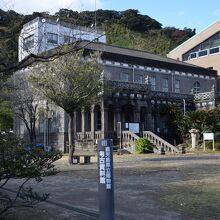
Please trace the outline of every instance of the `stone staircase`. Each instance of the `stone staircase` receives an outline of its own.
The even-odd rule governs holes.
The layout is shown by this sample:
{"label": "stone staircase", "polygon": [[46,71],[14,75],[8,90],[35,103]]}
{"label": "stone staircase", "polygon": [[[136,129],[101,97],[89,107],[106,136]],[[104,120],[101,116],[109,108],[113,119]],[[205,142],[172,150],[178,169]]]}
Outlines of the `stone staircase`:
{"label": "stone staircase", "polygon": [[[184,153],[182,148],[175,147],[175,146],[169,143],[157,135],[150,131],[143,131],[143,138],[145,138],[150,141],[150,142],[154,147],[154,152],[157,153],[162,153],[162,151],[176,153]],[[140,137],[137,135],[129,131],[122,131],[122,146],[127,149],[134,153],[135,149],[135,141],[139,139]]]}
{"label": "stone staircase", "polygon": [[150,131],[143,131],[143,137],[150,141],[150,143],[154,145],[158,150],[162,150],[160,149],[163,148],[165,152],[179,153],[183,153],[183,149],[181,148],[179,148],[169,143],[157,135]]}

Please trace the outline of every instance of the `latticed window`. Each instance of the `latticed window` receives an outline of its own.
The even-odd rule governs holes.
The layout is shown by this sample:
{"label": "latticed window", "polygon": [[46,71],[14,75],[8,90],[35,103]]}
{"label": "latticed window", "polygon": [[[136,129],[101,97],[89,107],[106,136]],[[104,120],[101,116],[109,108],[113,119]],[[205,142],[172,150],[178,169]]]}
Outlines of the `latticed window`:
{"label": "latticed window", "polygon": [[193,86],[193,93],[195,94],[200,92],[200,83],[198,81],[194,83]]}
{"label": "latticed window", "polygon": [[164,78],[163,80],[162,78],[162,91],[164,92],[168,92],[168,79]]}
{"label": "latticed window", "polygon": [[180,93],[180,80],[175,80],[174,83],[174,92],[176,93]]}
{"label": "latticed window", "polygon": [[156,88],[156,78],[152,76],[150,77],[149,78],[151,90],[155,90]]}

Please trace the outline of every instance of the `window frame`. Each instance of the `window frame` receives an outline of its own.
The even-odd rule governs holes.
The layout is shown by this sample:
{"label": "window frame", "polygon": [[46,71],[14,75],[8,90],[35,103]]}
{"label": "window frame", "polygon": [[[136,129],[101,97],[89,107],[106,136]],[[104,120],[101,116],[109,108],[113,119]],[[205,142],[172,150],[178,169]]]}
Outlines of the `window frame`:
{"label": "window frame", "polygon": [[[55,33],[48,32],[47,35],[47,43],[56,44],[58,44],[58,35],[59,34]],[[56,37],[56,39],[53,38],[55,35]],[[52,37],[51,39],[49,36],[53,36]]]}
{"label": "window frame", "polygon": [[162,78],[162,91],[165,92],[169,92],[169,79],[167,78]]}
{"label": "window frame", "polygon": [[[174,92],[176,93],[180,93],[180,80],[179,79],[175,79],[174,82]],[[178,82],[178,83],[177,84],[177,82]]]}
{"label": "window frame", "polygon": [[193,90],[192,88],[193,94],[195,94],[200,93],[201,85],[198,81],[197,81],[193,83]]}
{"label": "window frame", "polygon": [[[122,72],[121,75],[121,81],[125,82],[129,82],[129,74],[125,72]],[[126,77],[125,78],[125,76],[126,76]]]}
{"label": "window frame", "polygon": [[23,39],[23,48],[26,52],[27,51],[33,48],[34,46],[34,34],[32,34],[28,36]]}
{"label": "window frame", "polygon": [[150,86],[151,90],[154,91],[156,90],[156,77],[154,76],[149,76]]}

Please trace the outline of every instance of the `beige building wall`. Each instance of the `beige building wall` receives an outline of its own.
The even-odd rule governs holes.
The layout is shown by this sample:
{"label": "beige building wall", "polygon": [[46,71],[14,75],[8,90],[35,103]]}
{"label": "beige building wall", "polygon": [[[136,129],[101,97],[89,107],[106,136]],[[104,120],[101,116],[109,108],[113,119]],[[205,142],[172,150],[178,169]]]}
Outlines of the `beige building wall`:
{"label": "beige building wall", "polygon": [[217,70],[219,77],[220,75],[220,53],[216,54],[206,56],[202,57],[201,57],[194,59],[192,59],[184,62],[192,64],[206,68],[210,68],[211,67],[215,70]]}
{"label": "beige building wall", "polygon": [[[175,59],[182,61],[182,55],[190,50],[194,47],[201,43],[207,39],[211,36],[220,31],[220,21],[217,21],[217,22],[210,26],[206,29],[198,34],[194,36],[182,44],[171,51],[167,54],[167,57]],[[216,54],[215,54],[204,56],[205,57],[200,57],[186,61],[185,62],[203,67],[207,68],[212,67],[213,69],[218,71],[218,75],[220,75],[220,53]]]}

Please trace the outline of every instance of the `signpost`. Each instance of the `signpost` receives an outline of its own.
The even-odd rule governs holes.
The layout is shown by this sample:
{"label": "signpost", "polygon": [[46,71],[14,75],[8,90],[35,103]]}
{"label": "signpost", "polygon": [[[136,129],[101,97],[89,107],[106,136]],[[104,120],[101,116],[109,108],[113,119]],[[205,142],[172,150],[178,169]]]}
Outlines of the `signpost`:
{"label": "signpost", "polygon": [[214,133],[203,133],[203,140],[204,152],[206,148],[205,145],[205,141],[208,140],[212,140],[213,142],[213,152],[215,150],[214,143]]}
{"label": "signpost", "polygon": [[112,140],[108,139],[99,139],[98,142],[98,160],[99,180],[99,185],[98,189],[99,193],[99,220],[114,220],[114,191],[113,170],[113,157],[112,144]]}

